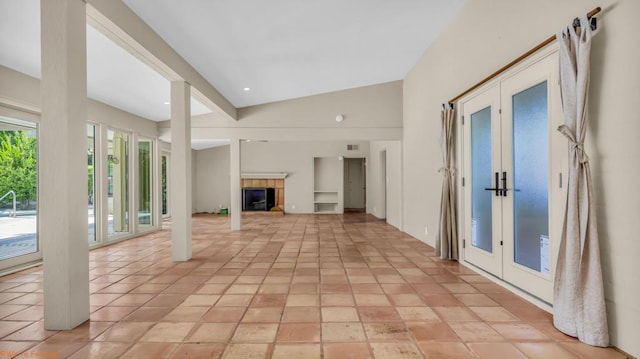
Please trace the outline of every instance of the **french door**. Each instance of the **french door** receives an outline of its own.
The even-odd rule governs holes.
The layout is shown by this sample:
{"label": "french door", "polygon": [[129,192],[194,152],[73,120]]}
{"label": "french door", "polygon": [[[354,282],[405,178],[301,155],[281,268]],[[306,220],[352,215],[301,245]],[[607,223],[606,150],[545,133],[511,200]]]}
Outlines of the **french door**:
{"label": "french door", "polygon": [[517,287],[547,302],[552,303],[553,276],[563,215],[563,199],[562,176],[567,166],[566,143],[556,129],[562,122],[557,76],[557,53],[554,52],[503,78],[489,88],[462,102],[460,108],[464,119],[462,154],[464,185],[463,191],[464,221],[463,252],[464,260]]}

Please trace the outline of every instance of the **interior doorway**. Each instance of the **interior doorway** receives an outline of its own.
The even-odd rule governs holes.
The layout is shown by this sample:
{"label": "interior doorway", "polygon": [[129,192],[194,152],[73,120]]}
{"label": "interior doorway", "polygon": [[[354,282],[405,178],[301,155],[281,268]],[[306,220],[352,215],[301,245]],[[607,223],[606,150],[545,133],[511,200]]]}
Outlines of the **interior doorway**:
{"label": "interior doorway", "polygon": [[344,158],[344,212],[365,212],[366,208],[366,163],[365,158]]}

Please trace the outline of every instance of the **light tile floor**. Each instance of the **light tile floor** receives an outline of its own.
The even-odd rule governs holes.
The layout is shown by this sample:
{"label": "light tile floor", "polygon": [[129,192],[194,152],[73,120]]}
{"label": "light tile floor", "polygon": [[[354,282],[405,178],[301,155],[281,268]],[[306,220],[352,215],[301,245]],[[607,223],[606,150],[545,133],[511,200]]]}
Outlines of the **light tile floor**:
{"label": "light tile floor", "polygon": [[90,252],[91,320],[70,331],[46,331],[43,326],[42,268],[38,267],[0,278],[0,357],[111,358],[526,358],[625,358],[616,350],[589,347],[553,329],[550,315],[455,262],[442,261],[435,257],[432,248],[380,221],[361,214],[341,215],[246,216],[243,231],[230,232],[227,216],[196,216],[193,220],[193,260],[177,264],[170,260],[170,233],[168,229]]}

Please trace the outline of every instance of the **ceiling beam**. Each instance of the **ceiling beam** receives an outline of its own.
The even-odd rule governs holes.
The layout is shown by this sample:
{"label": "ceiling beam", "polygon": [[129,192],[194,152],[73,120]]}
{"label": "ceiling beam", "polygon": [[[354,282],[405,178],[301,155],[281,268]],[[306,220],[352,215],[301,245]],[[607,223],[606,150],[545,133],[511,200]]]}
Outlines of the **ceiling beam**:
{"label": "ceiling beam", "polygon": [[170,81],[184,80],[192,86],[193,94],[198,100],[211,109],[233,120],[237,120],[236,108],[216,89],[154,31],[128,7],[120,0],[87,0],[87,21],[117,44],[148,65]]}

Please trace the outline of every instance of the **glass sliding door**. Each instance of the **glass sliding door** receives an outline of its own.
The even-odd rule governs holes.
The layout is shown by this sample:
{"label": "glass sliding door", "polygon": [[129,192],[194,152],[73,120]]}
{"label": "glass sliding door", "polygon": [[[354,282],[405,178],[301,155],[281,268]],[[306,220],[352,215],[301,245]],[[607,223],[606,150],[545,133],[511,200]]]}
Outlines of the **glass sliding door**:
{"label": "glass sliding door", "polygon": [[37,131],[35,123],[0,116],[0,269],[38,259],[40,251],[37,234],[37,214],[38,164]]}
{"label": "glass sliding door", "polygon": [[170,217],[169,206],[169,195],[168,191],[169,185],[169,154],[163,154],[161,161],[161,183],[162,189],[161,187],[162,203],[162,217]]}
{"label": "glass sliding door", "polygon": [[96,241],[96,217],[95,208],[96,208],[95,183],[95,125],[91,124],[87,124],[87,161],[88,183],[88,240],[90,243]]}
{"label": "glass sliding door", "polygon": [[153,202],[154,192],[153,183],[154,179],[153,172],[154,168],[153,164],[154,160],[153,151],[154,151],[153,140],[141,138],[138,141],[138,176],[137,180],[138,186],[138,224],[141,229],[149,228],[153,226],[154,209],[154,200]]}
{"label": "glass sliding door", "polygon": [[129,134],[113,130],[108,130],[107,138],[108,142],[107,170],[108,174],[107,196],[108,200],[108,217],[107,232],[109,237],[127,234],[130,232],[129,227]]}

